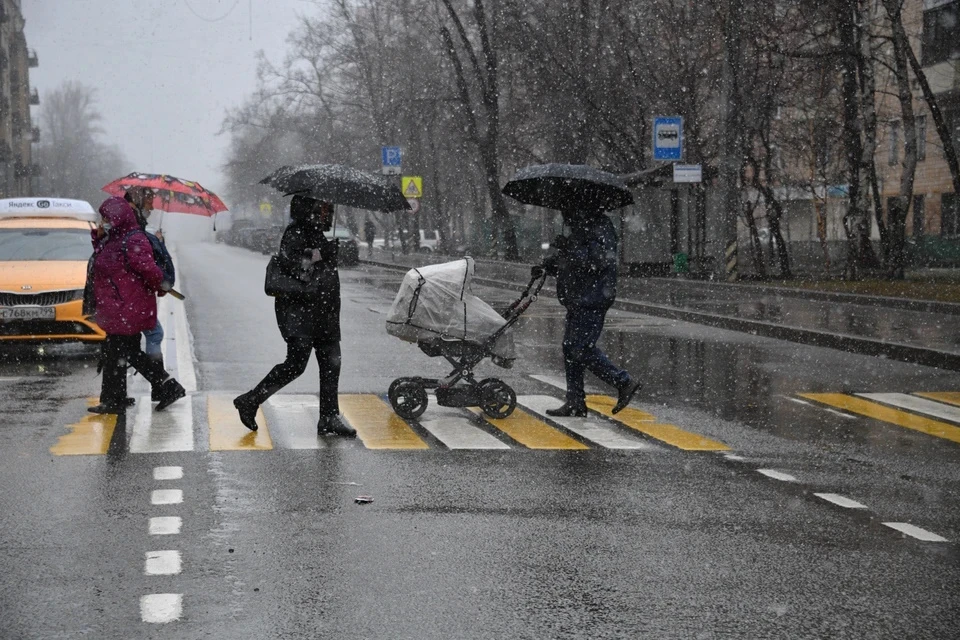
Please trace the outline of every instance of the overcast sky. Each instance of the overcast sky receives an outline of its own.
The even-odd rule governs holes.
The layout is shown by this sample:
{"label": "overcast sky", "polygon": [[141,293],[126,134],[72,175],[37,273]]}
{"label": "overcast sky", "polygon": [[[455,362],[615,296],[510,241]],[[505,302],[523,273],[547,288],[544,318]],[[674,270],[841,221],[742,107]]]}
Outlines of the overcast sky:
{"label": "overcast sky", "polygon": [[[37,51],[40,67],[30,70],[30,85],[40,89],[41,107],[32,107],[34,121],[38,123],[44,93],[56,88],[62,81],[73,79],[98,88],[99,108],[104,117],[105,141],[119,144],[132,164],[129,170],[170,174],[194,180],[216,192],[224,183],[220,168],[228,145],[228,135],[217,136],[226,109],[240,104],[255,89],[255,53],[262,48],[271,60],[281,61],[286,51],[286,36],[296,26],[297,13],[313,13],[316,9],[309,0],[22,0],[28,47]],[[137,142],[143,132],[147,132],[143,144]]]}

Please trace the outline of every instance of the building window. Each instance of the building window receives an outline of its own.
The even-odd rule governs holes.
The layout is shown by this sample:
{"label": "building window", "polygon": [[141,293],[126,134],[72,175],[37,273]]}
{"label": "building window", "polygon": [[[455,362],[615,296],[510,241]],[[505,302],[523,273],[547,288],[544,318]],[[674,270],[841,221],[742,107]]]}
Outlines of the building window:
{"label": "building window", "polygon": [[946,193],[941,195],[941,236],[955,236],[960,234],[960,228],[958,228],[958,218],[960,218],[960,202],[956,194]]}
{"label": "building window", "polygon": [[919,162],[925,160],[926,154],[926,141],[927,129],[926,116],[924,115],[916,116],[917,153],[917,158]]}
{"label": "building window", "polygon": [[889,130],[889,154],[888,163],[891,167],[897,165],[899,161],[899,145],[900,121],[895,121],[890,123]]}
{"label": "building window", "polygon": [[924,235],[925,209],[925,199],[923,195],[914,195],[913,200],[912,233],[913,237],[918,238]]}
{"label": "building window", "polygon": [[924,4],[922,44],[921,45],[921,58],[923,66],[930,66],[953,59],[960,58],[960,0],[945,1],[941,0],[926,0]]}

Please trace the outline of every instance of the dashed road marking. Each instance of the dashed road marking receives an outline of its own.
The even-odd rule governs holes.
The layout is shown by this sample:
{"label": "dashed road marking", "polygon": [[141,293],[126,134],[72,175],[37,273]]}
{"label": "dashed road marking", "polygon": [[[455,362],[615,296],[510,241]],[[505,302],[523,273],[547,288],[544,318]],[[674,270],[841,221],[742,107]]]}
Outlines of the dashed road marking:
{"label": "dashed road marking", "polygon": [[145,554],[145,566],[144,571],[145,575],[175,575],[180,573],[181,569],[181,556],[179,551],[175,550],[162,550],[158,551],[150,551]]}
{"label": "dashed road marking", "polygon": [[796,482],[797,478],[792,475],[779,471],[771,469],[757,469],[757,472],[770,478],[787,482]]}
{"label": "dashed road marking", "polygon": [[183,470],[181,466],[162,466],[158,467],[155,467],[153,471],[153,478],[156,480],[172,480],[181,479],[183,476]]}
{"label": "dashed road marking", "polygon": [[899,522],[883,522],[882,524],[904,534],[923,541],[930,542],[949,542],[946,538],[911,524]]}
{"label": "dashed road marking", "polygon": [[838,494],[830,493],[814,493],[815,496],[839,506],[851,509],[867,509],[867,506],[859,502]]}
{"label": "dashed road marking", "polygon": [[150,535],[176,535],[180,533],[182,525],[182,521],[180,517],[174,516],[165,516],[161,517],[150,517],[148,526]]}
{"label": "dashed road marking", "polygon": [[151,594],[142,596],[140,600],[141,620],[146,623],[163,624],[179,620],[182,615],[182,594],[162,593],[164,594]]}
{"label": "dashed road marking", "polygon": [[160,489],[151,491],[151,504],[155,505],[178,504],[182,503],[183,499],[183,491],[179,489]]}

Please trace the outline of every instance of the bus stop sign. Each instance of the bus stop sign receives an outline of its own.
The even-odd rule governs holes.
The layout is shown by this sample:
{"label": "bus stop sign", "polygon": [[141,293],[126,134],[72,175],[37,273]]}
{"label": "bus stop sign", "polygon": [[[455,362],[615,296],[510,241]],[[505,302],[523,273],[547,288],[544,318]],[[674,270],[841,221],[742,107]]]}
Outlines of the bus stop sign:
{"label": "bus stop sign", "polygon": [[682,161],[683,151],[682,117],[661,117],[654,117],[653,124],[653,160]]}

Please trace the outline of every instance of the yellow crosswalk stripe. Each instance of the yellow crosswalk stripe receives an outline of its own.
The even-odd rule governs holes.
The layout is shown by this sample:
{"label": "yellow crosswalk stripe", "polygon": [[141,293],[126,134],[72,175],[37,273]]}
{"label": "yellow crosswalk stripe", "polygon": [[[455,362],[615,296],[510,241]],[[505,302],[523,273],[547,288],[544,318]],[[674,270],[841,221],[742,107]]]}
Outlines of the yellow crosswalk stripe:
{"label": "yellow crosswalk stripe", "polygon": [[490,418],[477,408],[470,408],[472,412],[478,415],[482,415],[486,421],[516,441],[531,449],[554,449],[577,450],[589,449],[589,447],[518,408],[508,418],[498,419]]}
{"label": "yellow crosswalk stripe", "polygon": [[829,406],[875,419],[937,437],[960,443],[960,428],[953,425],[891,408],[862,399],[844,394],[834,393],[799,394],[800,396]]}
{"label": "yellow crosswalk stripe", "polygon": [[612,410],[616,403],[615,399],[609,396],[599,395],[588,395],[586,399],[587,407],[632,429],[683,450],[702,451],[727,451],[731,448],[723,443],[692,432],[687,431],[673,425],[658,423],[654,415],[628,406],[617,414],[613,414]]}
{"label": "yellow crosswalk stripe", "polygon": [[368,449],[429,449],[427,443],[418,436],[405,421],[395,414],[390,406],[374,394],[346,394],[339,396],[339,405],[344,417],[358,432],[358,436]]}
{"label": "yellow crosswalk stripe", "polygon": [[[110,414],[89,414],[76,423],[67,426],[70,432],[58,438],[58,442],[49,449],[51,454],[59,456],[76,455],[103,455],[107,453],[116,426],[117,416]],[[88,405],[96,404],[96,400],[89,400]]]}
{"label": "yellow crosswalk stripe", "polygon": [[958,406],[960,406],[960,392],[916,392],[914,395]]}
{"label": "yellow crosswalk stripe", "polygon": [[254,432],[247,429],[240,421],[237,411],[233,405],[231,397],[227,395],[209,394],[207,398],[207,405],[209,440],[210,451],[254,450],[268,450],[273,449],[273,445],[262,409],[258,410],[257,419],[259,430]]}

